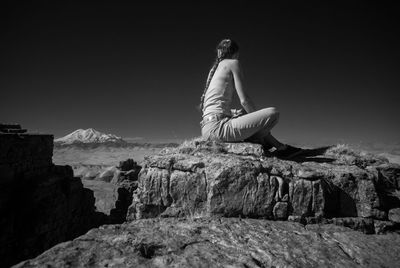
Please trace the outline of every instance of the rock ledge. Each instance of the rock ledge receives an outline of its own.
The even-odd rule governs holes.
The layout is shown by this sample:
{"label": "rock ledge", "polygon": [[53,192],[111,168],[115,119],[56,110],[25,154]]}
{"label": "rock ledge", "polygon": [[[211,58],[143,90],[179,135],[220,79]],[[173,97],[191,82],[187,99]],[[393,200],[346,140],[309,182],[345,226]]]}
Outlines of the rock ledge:
{"label": "rock ledge", "polygon": [[[339,145],[323,149],[309,149],[304,157],[295,161],[280,160],[274,157],[266,157],[260,145],[248,143],[221,143],[199,139],[186,142],[176,148],[166,149],[156,155],[146,158],[139,176],[138,187],[133,196],[133,202],[128,212],[128,220],[158,217],[213,216],[261,218],[279,220],[290,220],[305,223],[323,222],[323,219],[350,217],[354,220],[347,220],[347,225],[358,226],[372,221],[372,226],[367,233],[382,232],[383,229],[374,225],[374,219],[381,228],[383,222],[393,227],[395,223],[389,221],[388,214],[389,210],[400,207],[400,200],[391,194],[400,189],[400,165],[390,164],[386,159],[369,154],[354,151],[345,146]],[[338,219],[332,222],[343,222]]]}
{"label": "rock ledge", "polygon": [[342,227],[331,225],[309,225],[305,228],[299,223],[250,219],[229,218],[211,219],[179,219],[175,218],[165,219],[153,219],[139,220],[128,224],[103,226],[97,229],[93,229],[86,234],[72,241],[63,243],[56,246],[34,259],[23,262],[14,267],[202,267],[399,267],[400,261],[400,236],[396,234],[376,235],[367,235]]}

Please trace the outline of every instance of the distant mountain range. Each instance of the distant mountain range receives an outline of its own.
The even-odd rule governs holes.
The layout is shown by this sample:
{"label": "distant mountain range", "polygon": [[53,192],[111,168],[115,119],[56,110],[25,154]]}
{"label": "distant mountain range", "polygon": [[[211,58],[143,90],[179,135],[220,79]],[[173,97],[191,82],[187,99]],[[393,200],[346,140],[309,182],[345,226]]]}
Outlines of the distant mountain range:
{"label": "distant mountain range", "polygon": [[139,147],[154,148],[175,147],[179,144],[175,143],[160,143],[138,142],[127,142],[122,138],[113,134],[106,134],[98,131],[92,128],[86,129],[79,129],[63,137],[54,140],[54,144],[55,148],[72,147],[76,147],[85,149],[88,148],[95,148],[103,146],[108,147]]}
{"label": "distant mountain range", "polygon": [[54,143],[58,145],[65,145],[88,144],[112,144],[123,145],[128,143],[120,137],[113,134],[106,134],[98,131],[92,128],[87,129],[79,129],[63,137],[54,140]]}

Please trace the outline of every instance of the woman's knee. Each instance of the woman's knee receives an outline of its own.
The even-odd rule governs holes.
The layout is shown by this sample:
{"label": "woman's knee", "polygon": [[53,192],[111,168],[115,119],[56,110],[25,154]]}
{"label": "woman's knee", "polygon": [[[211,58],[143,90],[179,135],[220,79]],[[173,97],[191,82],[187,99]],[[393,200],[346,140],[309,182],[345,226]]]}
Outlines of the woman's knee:
{"label": "woman's knee", "polygon": [[264,108],[263,110],[266,116],[266,117],[270,118],[274,118],[276,120],[280,119],[279,118],[280,113],[279,112],[277,109],[278,108],[272,107],[267,107],[269,108]]}

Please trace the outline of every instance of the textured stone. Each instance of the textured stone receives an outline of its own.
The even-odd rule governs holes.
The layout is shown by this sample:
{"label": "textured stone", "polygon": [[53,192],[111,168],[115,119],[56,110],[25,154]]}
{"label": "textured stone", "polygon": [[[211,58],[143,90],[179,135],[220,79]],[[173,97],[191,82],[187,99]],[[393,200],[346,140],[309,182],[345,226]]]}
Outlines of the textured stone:
{"label": "textured stone", "polygon": [[376,186],[378,190],[381,206],[386,210],[390,210],[388,209],[400,207],[400,165],[391,163],[386,163],[378,166],[369,167],[369,169],[376,172]]}
{"label": "textured stone", "polygon": [[144,217],[154,217],[161,212],[164,216],[169,214],[170,210],[164,211],[171,205],[175,215],[178,209],[181,215],[187,215],[200,214],[204,215],[247,216],[259,216],[273,218],[272,212],[276,192],[278,187],[276,179],[270,179],[268,175],[260,172],[261,165],[248,160],[232,157],[228,155],[214,156],[213,160],[208,162],[208,168],[204,169],[205,164],[197,158],[188,156],[184,157],[178,155],[170,158],[160,157],[150,158],[148,164],[139,175],[139,190],[134,196],[134,203],[131,212],[138,214],[130,218],[141,218],[147,209],[150,213]]}
{"label": "textured stone", "polygon": [[286,202],[277,202],[274,207],[273,210],[274,219],[279,220],[286,220],[288,217],[288,203]]}
{"label": "textured stone", "polygon": [[324,181],[319,180],[315,181],[310,181],[302,179],[297,180],[293,180],[289,185],[289,194],[291,202],[292,210],[293,215],[304,217],[313,216],[324,216],[324,213],[330,209],[329,204],[335,202],[333,195],[329,196],[329,188]]}
{"label": "textured stone", "polygon": [[389,210],[389,212],[388,216],[389,220],[397,223],[400,223],[400,208],[397,208]]}
{"label": "textured stone", "polygon": [[333,174],[330,181],[335,185],[338,190],[340,210],[339,211],[339,215],[350,217],[370,217],[374,215],[373,208],[380,208],[380,202],[374,182],[374,174],[369,172],[356,166],[333,166],[331,170]]}
{"label": "textured stone", "polygon": [[[262,146],[248,143],[222,143],[198,140],[187,142],[176,148],[169,148],[156,155],[147,157],[142,164],[143,167],[138,177],[138,187],[133,196],[133,202],[128,213],[128,220],[161,216],[167,217],[191,215],[216,215],[230,217],[274,218],[273,209],[277,202],[288,201],[288,216],[298,216],[302,218],[360,217],[387,220],[387,207],[384,203],[388,195],[387,180],[378,179],[383,169],[392,182],[399,172],[396,166],[388,165],[385,160],[368,155],[357,154],[339,146],[334,148],[324,155],[332,158],[321,157],[322,161],[317,161],[313,158],[299,162],[282,160],[272,157],[266,157],[259,153]],[[399,190],[396,183],[389,189]],[[355,157],[351,161],[346,156]]]}
{"label": "textured stone", "polygon": [[375,234],[383,234],[392,232],[396,232],[400,234],[400,223],[398,223],[390,221],[386,221],[374,220],[374,228]]}
{"label": "textured stone", "polygon": [[329,219],[324,221],[324,223],[331,223],[340,226],[348,227],[354,230],[360,231],[366,234],[374,234],[375,232],[375,228],[374,221],[373,219],[359,218],[345,217],[347,218],[335,218]]}
{"label": "textured stone", "polygon": [[[140,169],[130,160],[120,166],[128,166],[114,173],[111,186],[100,186],[101,190],[112,189],[104,195],[113,198],[103,215],[109,224],[118,219],[123,221],[124,217],[134,221],[120,225],[116,224],[94,229],[78,239],[58,245],[32,260],[21,263],[16,267],[63,267],[67,266],[118,267],[289,267],[400,267],[399,224],[392,221],[386,221],[390,209],[397,208],[394,199],[399,190],[397,182],[398,167],[389,164],[384,160],[370,155],[358,154],[338,145],[318,158],[303,159],[297,162],[281,160],[263,155],[261,146],[247,143],[222,143],[198,140],[184,143],[177,148],[164,150],[158,154],[145,159]],[[36,227],[46,235],[51,224],[45,223]],[[43,187],[44,204],[50,204],[48,189]],[[75,222],[66,226],[77,226],[82,215],[78,213]],[[59,172],[68,177],[73,172],[60,168]],[[12,231],[13,226],[4,225],[3,231],[7,233]],[[81,198],[72,198],[74,203],[68,207],[76,207]],[[268,221],[263,219],[281,219],[289,221]],[[0,201],[0,209],[9,205]],[[74,184],[77,188],[68,192],[79,192],[79,186]],[[57,190],[50,189],[50,192],[60,194]],[[31,172],[28,168],[24,174]],[[12,172],[7,176],[14,176]]]}
{"label": "textured stone", "polygon": [[241,142],[235,143],[223,143],[214,141],[194,140],[192,141],[185,142],[177,148],[166,148],[159,153],[164,154],[169,154],[172,152],[183,154],[209,153],[219,153],[234,154],[243,156],[247,156],[264,157],[264,151],[261,145],[252,143],[245,143]]}
{"label": "textured stone", "polygon": [[178,267],[400,267],[400,235],[396,234],[372,235],[366,235],[341,226],[329,225],[307,225],[306,228],[297,223],[249,219],[221,218],[217,219],[178,219],[174,218],[166,219],[159,218],[135,221],[128,224],[103,226],[98,229],[93,229],[86,234],[74,240],[57,245],[34,259],[25,261],[15,266],[19,268],[24,267]]}

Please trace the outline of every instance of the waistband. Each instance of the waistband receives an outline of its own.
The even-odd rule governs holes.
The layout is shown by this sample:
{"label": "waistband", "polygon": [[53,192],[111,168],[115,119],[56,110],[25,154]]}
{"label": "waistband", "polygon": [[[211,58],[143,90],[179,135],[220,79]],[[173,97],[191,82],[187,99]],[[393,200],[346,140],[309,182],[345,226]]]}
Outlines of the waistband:
{"label": "waistband", "polygon": [[230,117],[229,115],[223,114],[211,114],[213,115],[209,115],[202,118],[204,119],[200,122],[200,126],[202,127],[207,123],[214,120],[221,120],[225,118]]}

